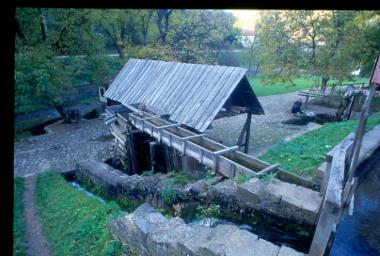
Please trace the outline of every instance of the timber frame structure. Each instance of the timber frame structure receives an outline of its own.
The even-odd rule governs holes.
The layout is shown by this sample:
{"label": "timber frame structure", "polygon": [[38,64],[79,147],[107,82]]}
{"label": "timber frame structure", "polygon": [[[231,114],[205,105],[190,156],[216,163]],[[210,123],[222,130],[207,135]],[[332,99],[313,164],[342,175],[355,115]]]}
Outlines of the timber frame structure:
{"label": "timber frame structure", "polygon": [[[106,108],[106,124],[110,125],[111,132],[115,137],[115,143],[114,162],[118,159],[122,162],[129,174],[136,174],[148,169],[153,171],[183,169],[193,171],[207,166],[222,176],[230,178],[243,173],[258,176],[270,173],[276,172],[278,178],[299,185],[315,189],[315,184],[283,170],[277,165],[270,165],[258,159],[246,154],[248,151],[252,114],[265,114],[245,75],[246,70],[241,68],[145,60],[130,59],[117,76],[104,95],[114,104]],[[237,115],[247,113],[247,119],[235,146],[227,147],[206,137],[203,132],[208,129],[212,121],[219,118]],[[143,167],[136,146],[140,142],[137,137],[143,138],[145,142],[145,153],[149,156],[150,168]],[[237,150],[244,145],[244,153]],[[164,166],[160,166],[159,162],[165,162]],[[158,161],[159,157],[165,161]]]}

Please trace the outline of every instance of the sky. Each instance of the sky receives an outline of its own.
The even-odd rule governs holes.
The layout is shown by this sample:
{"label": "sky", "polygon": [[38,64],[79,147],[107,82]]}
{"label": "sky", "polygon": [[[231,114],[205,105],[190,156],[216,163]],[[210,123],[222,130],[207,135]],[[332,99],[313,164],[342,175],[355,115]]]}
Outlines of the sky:
{"label": "sky", "polygon": [[229,12],[233,13],[237,20],[235,25],[241,29],[253,31],[254,30],[254,26],[256,23],[259,17],[259,10],[247,10],[249,9],[241,10],[236,9],[232,10],[228,9],[227,12]]}

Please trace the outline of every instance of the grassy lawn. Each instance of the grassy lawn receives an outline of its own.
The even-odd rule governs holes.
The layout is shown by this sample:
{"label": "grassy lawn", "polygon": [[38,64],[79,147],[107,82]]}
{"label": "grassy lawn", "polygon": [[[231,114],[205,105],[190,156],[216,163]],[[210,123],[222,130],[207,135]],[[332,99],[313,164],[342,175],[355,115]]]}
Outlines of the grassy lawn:
{"label": "grassy lawn", "polygon": [[[325,160],[325,154],[350,133],[355,131],[357,124],[357,120],[350,120],[337,123],[329,123],[324,125],[320,128],[309,132],[286,143],[281,143],[263,155],[259,157],[262,160],[271,163],[279,163],[282,168],[293,173],[306,177],[312,177],[315,171]],[[372,128],[378,124],[380,124],[380,112],[371,116],[368,121],[367,130]]]}
{"label": "grassy lawn", "polygon": [[41,224],[45,235],[48,240],[50,250],[53,255],[135,255],[122,246],[120,242],[114,240],[108,229],[107,223],[111,220],[123,214],[116,203],[112,202],[103,203],[95,198],[87,196],[84,192],[78,190],[72,187],[57,173],[51,171],[38,175],[36,183],[36,201],[37,207],[41,220]]}
{"label": "grassy lawn", "polygon": [[[310,88],[313,83],[313,81],[312,77],[297,78],[294,82],[296,84],[293,86],[291,85],[287,85],[280,82],[271,84],[263,84],[260,76],[255,77],[251,76],[252,77],[248,77],[249,81],[257,96],[266,96],[285,93],[293,92],[301,90],[306,90]],[[356,77],[355,82],[362,82],[366,83],[368,82],[368,78],[357,78]],[[352,83],[352,81],[345,81],[342,83]]]}
{"label": "grassy lawn", "polygon": [[24,188],[24,183],[23,178],[18,177],[14,179],[14,200],[13,217],[14,215],[13,224],[13,255],[17,256],[26,255],[26,248],[25,229],[23,212],[24,212],[22,200],[23,196]]}

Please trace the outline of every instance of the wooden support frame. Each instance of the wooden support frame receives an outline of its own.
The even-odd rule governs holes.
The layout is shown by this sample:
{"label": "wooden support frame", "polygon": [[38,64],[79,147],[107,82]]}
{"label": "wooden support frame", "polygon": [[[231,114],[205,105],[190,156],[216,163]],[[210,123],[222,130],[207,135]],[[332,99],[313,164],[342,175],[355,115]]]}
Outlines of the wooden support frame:
{"label": "wooden support frame", "polygon": [[219,150],[220,151],[212,152],[216,155],[219,155],[225,153],[238,150],[239,148],[239,146],[234,146],[232,147],[231,147]]}
{"label": "wooden support frame", "polygon": [[279,169],[280,164],[276,163],[278,164],[275,164],[265,168],[262,170],[258,172],[257,172],[256,176],[261,176],[270,172],[271,172],[275,171]]}
{"label": "wooden support frame", "polygon": [[204,134],[195,134],[197,135],[193,135],[181,138],[183,140],[187,140],[195,138],[203,137],[206,135]]}
{"label": "wooden support frame", "polygon": [[182,124],[178,123],[174,123],[176,124],[171,124],[158,127],[157,128],[158,130],[162,130],[167,128],[171,128],[178,127]]}
{"label": "wooden support frame", "polygon": [[[244,146],[244,153],[248,154],[249,148],[250,133],[251,125],[252,114],[251,112],[247,112],[247,118],[244,124],[241,132],[238,139],[237,144],[239,147]],[[244,139],[244,143],[242,143],[243,141]]]}

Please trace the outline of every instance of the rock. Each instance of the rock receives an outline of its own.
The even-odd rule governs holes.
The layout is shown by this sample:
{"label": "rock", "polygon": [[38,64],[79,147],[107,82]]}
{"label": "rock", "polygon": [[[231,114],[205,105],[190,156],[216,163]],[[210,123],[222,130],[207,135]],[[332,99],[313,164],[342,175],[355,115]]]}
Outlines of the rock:
{"label": "rock", "polygon": [[278,256],[301,256],[305,254],[298,252],[291,248],[285,246],[281,246],[280,250],[279,251]]}
{"label": "rock", "polygon": [[187,190],[194,196],[198,196],[205,193],[208,189],[208,185],[206,181],[204,180],[199,180],[191,184],[187,187]]}

